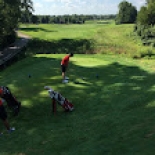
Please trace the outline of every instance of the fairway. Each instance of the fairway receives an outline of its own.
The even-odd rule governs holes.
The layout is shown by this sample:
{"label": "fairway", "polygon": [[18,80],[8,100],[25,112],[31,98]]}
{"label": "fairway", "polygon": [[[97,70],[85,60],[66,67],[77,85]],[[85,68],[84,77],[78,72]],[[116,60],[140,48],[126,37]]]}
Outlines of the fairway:
{"label": "fairway", "polygon": [[116,54],[123,55],[129,57],[137,57],[135,58],[148,57],[150,53],[154,58],[155,50],[150,46],[143,46],[143,45],[139,37],[134,32],[134,24],[115,25],[114,21],[109,21],[102,24],[97,24],[96,20],[82,25],[74,24],[65,25],[57,24],[44,24],[32,25],[33,24],[26,25],[20,25],[19,31],[27,35],[31,36],[34,40],[31,44],[30,49],[27,53],[45,53],[43,54],[52,53],[59,53],[57,54],[73,52],[80,54],[90,54],[94,53],[105,54]]}
{"label": "fairway", "polygon": [[[0,123],[0,128],[4,135],[0,137],[1,142],[0,147],[0,155],[45,155],[49,154],[56,155],[61,154],[74,155],[101,155],[105,154],[108,155],[154,155],[154,149],[155,132],[154,119],[155,115],[154,111],[155,101],[154,95],[155,89],[154,84],[155,72],[153,60],[134,60],[130,58],[125,58],[121,56],[107,55],[80,55],[76,54],[71,60],[68,75],[70,79],[69,83],[65,84],[61,83],[60,61],[64,54],[40,54],[19,61],[0,73],[1,85],[6,85],[10,87],[18,99],[22,101],[22,106],[21,111],[18,117],[12,117],[11,112],[8,111],[9,120],[12,126],[16,127],[16,131],[8,135],[2,123]],[[51,113],[51,100],[48,95],[47,91],[42,88],[46,85],[49,85],[55,90],[59,92],[74,103],[75,111],[66,113],[58,104],[56,116]],[[74,83],[75,79],[79,81],[79,85]],[[31,73],[31,78],[28,77]]]}
{"label": "fairway", "polygon": [[41,24],[35,25],[29,24],[31,25],[24,25],[24,24],[20,26],[20,32],[24,33],[33,37],[33,38],[37,38],[45,40],[58,40],[63,38],[68,39],[88,39],[92,38],[92,37],[95,33],[96,32],[98,27],[101,27],[101,25],[93,24],[86,24],[82,25],[72,24],[67,25],[55,24]]}

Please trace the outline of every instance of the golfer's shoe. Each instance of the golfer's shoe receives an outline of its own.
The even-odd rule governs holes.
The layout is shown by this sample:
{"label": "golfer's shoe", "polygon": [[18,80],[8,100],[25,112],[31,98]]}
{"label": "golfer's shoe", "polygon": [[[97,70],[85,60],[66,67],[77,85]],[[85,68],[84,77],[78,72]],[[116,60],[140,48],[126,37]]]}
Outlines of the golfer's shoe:
{"label": "golfer's shoe", "polygon": [[65,76],[65,80],[70,80],[68,79],[70,78]]}
{"label": "golfer's shoe", "polygon": [[8,133],[10,133],[14,131],[16,130],[14,129],[16,128],[12,127],[8,130]]}
{"label": "golfer's shoe", "polygon": [[67,81],[66,79],[61,82],[63,83],[68,83],[68,79]]}
{"label": "golfer's shoe", "polygon": [[4,135],[2,134],[4,133],[0,133],[0,136]]}

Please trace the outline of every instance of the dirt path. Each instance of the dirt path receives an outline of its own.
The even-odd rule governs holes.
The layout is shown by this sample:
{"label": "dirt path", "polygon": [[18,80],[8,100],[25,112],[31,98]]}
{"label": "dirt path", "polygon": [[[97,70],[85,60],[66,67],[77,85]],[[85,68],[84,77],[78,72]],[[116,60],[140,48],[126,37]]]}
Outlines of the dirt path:
{"label": "dirt path", "polygon": [[31,37],[27,35],[20,33],[22,32],[17,32],[18,37],[22,38],[31,39]]}

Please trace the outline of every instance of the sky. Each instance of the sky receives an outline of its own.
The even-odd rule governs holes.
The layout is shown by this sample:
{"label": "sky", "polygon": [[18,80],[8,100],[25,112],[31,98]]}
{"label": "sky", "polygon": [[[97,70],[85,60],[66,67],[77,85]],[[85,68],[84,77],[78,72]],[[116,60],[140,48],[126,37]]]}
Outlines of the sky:
{"label": "sky", "polygon": [[[36,11],[32,12],[36,15],[63,15],[82,14],[86,15],[89,14],[106,15],[111,14],[117,14],[118,12],[118,4],[124,0],[32,0],[34,9]],[[146,0],[125,0],[130,3],[137,8],[138,11],[142,5],[143,6],[145,4]]]}

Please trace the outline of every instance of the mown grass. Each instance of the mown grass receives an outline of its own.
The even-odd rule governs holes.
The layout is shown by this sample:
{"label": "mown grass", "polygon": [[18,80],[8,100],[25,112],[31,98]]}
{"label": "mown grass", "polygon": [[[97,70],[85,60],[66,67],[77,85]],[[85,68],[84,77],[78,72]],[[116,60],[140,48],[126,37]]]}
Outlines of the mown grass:
{"label": "mown grass", "polygon": [[145,57],[150,58],[154,58],[155,50],[150,46],[144,46],[141,41],[139,37],[133,32],[134,28],[134,24],[117,25],[112,21],[92,21],[87,23],[83,25],[71,25],[51,24],[29,25],[21,25],[20,33],[21,32],[31,36],[34,40],[29,44],[30,49],[29,52],[38,53],[68,53],[71,51],[79,54],[84,53],[94,53],[119,54],[124,55],[128,57],[138,58]]}
{"label": "mown grass", "polygon": [[47,24],[43,25],[39,24],[41,25],[27,25],[29,26],[22,25],[20,29],[20,32],[29,35],[34,39],[29,43],[28,54],[32,52],[35,53],[69,53],[70,51],[81,54],[82,53],[93,53],[94,46],[94,42],[93,37],[97,30],[97,26],[98,28],[100,26],[95,24],[75,25],[57,25]]}
{"label": "mown grass", "polygon": [[21,25],[20,28],[20,32],[22,32],[35,38],[46,40],[58,40],[63,38],[64,39],[88,39],[92,38],[92,37],[95,33],[97,31],[97,27],[101,27],[100,25],[94,24],[86,24],[82,25],[78,24],[79,25],[73,24],[68,25],[60,24],[43,24],[35,25],[29,24],[31,25]]}
{"label": "mown grass", "polygon": [[[49,154],[56,155],[80,155],[104,155],[154,155],[155,127],[154,123],[155,113],[155,102],[154,91],[155,93],[154,81],[155,75],[154,60],[149,60],[143,59],[135,60],[117,55],[75,55],[71,60],[68,75],[71,81],[67,84],[61,84],[60,60],[65,54],[39,54],[34,56],[24,59],[12,65],[0,73],[0,77],[1,85],[6,85],[10,87],[14,95],[16,95],[17,99],[22,101],[22,106],[21,111],[18,117],[13,118],[8,110],[9,120],[12,125],[16,127],[16,131],[8,135],[2,123],[0,123],[0,129],[5,133],[0,138],[0,155],[45,155]],[[42,88],[46,85],[48,85],[72,101],[76,110],[70,113],[65,113],[61,107],[57,106],[58,110],[55,117],[51,112],[51,100],[48,96],[47,92]],[[79,81],[79,85],[74,83],[75,80]],[[28,77],[31,73],[31,78]]]}

